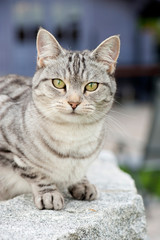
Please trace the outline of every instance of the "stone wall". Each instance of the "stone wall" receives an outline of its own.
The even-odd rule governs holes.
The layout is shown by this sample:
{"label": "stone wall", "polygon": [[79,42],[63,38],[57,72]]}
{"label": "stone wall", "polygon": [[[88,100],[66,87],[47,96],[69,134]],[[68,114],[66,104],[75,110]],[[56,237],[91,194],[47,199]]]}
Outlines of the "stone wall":
{"label": "stone wall", "polygon": [[100,154],[100,159],[93,164],[88,172],[88,176],[91,181],[96,184],[99,189],[99,199],[91,202],[87,202],[74,200],[65,192],[65,209],[60,211],[44,210],[40,211],[34,206],[31,195],[22,195],[7,201],[0,202],[0,240],[65,240],[63,239],[71,240],[146,240],[146,225],[143,202],[141,196],[137,194],[134,182],[131,177],[120,170],[116,164],[114,156],[108,152]]}

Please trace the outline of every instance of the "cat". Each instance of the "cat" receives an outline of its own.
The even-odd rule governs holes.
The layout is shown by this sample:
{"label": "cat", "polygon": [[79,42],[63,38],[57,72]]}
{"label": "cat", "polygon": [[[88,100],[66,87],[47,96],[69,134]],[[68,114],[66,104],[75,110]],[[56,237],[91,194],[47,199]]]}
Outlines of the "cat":
{"label": "cat", "polygon": [[32,192],[35,204],[38,209],[50,209],[59,210],[64,207],[64,198],[59,189],[66,187],[74,199],[91,201],[97,198],[97,192],[96,187],[87,180],[86,173],[89,166],[97,157],[102,147],[105,133],[105,118],[113,103],[116,90],[116,84],[114,76],[116,64],[120,49],[120,40],[118,35],[112,36],[103,41],[95,50],[73,51],[63,49],[53,35],[43,28],[40,28],[37,35],[37,68],[35,73],[33,79],[16,75],[9,75],[0,78],[0,200],[6,200],[23,193]]}

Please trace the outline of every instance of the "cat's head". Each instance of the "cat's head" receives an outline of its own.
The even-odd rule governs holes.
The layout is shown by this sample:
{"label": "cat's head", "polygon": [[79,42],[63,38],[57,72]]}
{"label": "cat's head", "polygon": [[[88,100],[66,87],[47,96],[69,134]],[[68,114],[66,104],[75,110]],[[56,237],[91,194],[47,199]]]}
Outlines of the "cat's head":
{"label": "cat's head", "polygon": [[62,48],[53,35],[44,29],[40,29],[37,36],[37,70],[33,78],[33,98],[36,105],[40,112],[46,117],[52,119],[56,119],[60,121],[75,122],[94,122],[104,117],[111,107],[113,102],[116,89],[116,85],[114,75],[115,68],[120,49],[120,43],[119,36],[112,36],[101,43],[95,50],[91,51],[86,50],[81,52],[77,51],[69,51]]}

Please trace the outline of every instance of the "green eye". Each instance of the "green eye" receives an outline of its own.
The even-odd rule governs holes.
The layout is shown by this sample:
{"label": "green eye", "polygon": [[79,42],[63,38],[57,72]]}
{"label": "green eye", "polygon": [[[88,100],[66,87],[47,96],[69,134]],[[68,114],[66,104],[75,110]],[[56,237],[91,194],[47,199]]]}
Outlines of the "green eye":
{"label": "green eye", "polygon": [[62,80],[58,79],[52,79],[52,83],[54,86],[55,87],[59,89],[64,89],[66,85],[65,84]]}
{"label": "green eye", "polygon": [[85,88],[85,90],[90,91],[95,91],[98,87],[98,83],[94,82],[91,82],[87,84]]}

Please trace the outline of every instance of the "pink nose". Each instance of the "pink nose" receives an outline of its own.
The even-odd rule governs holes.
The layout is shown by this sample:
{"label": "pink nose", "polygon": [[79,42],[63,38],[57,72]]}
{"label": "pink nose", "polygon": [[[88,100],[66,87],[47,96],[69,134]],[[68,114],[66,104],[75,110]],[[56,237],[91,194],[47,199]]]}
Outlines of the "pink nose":
{"label": "pink nose", "polygon": [[74,109],[81,103],[79,102],[67,102],[71,105],[72,109]]}

